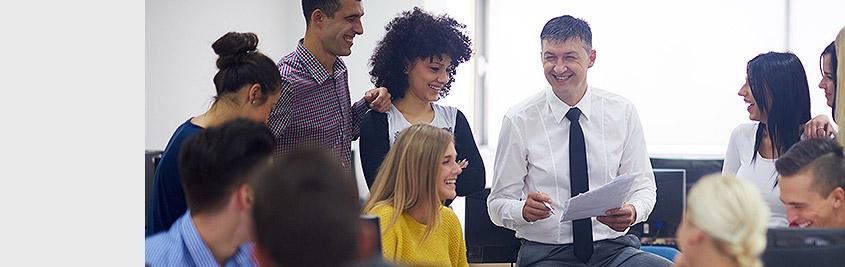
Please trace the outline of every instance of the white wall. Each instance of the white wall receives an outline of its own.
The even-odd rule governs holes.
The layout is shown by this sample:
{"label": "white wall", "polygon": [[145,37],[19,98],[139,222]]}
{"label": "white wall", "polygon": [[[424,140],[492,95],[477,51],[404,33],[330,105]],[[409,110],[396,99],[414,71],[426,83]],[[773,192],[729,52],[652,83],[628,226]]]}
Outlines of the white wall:
{"label": "white wall", "polygon": [[790,50],[799,57],[806,70],[809,82],[811,102],[811,116],[822,114],[831,117],[831,109],[824,104],[826,100],[822,91],[818,86],[821,76],[819,68],[819,57],[822,51],[836,36],[839,31],[845,24],[845,1],[837,0],[811,1],[791,0],[790,5],[790,22],[789,26],[790,36]]}
{"label": "white wall", "polygon": [[[275,61],[294,49],[298,40],[304,35],[305,24],[300,1],[258,0],[253,1],[191,0],[180,1],[148,0],[146,5],[146,90],[145,147],[149,150],[163,150],[176,127],[190,117],[203,113],[210,106],[215,90],[212,79],[217,70],[214,63],[216,56],[211,48],[213,42],[228,31],[253,31],[260,37],[259,49]],[[361,98],[364,91],[374,87],[369,78],[367,62],[377,43],[384,36],[384,26],[400,12],[424,5],[423,0],[394,1],[388,0],[364,0],[364,34],[355,38],[352,55],[343,58],[348,66],[351,97],[353,101]],[[356,160],[360,192],[366,192],[360,161]],[[446,2],[444,0],[430,0],[426,3]],[[353,147],[357,152],[357,142],[353,142]]]}
{"label": "white wall", "polygon": [[260,38],[259,48],[262,52],[275,59],[280,57],[286,49],[287,20],[285,15],[291,7],[289,1],[267,0],[244,1],[196,0],[168,1],[164,0],[147,0],[146,5],[146,73],[145,148],[159,150],[163,149],[176,127],[190,117],[203,113],[210,105],[212,97],[216,94],[212,79],[216,71],[215,63],[216,57],[210,45],[218,38],[229,31],[246,31],[255,32]]}
{"label": "white wall", "polygon": [[[151,150],[163,150],[176,127],[192,116],[200,114],[208,108],[215,93],[212,77],[217,72],[214,63],[216,56],[211,48],[213,42],[228,31],[252,31],[260,37],[259,49],[275,61],[294,49],[298,40],[304,35],[305,26],[300,1],[259,0],[238,2],[217,0],[202,1],[196,0],[177,1],[149,0],[146,4],[146,121],[145,147]],[[423,0],[405,1],[369,0],[364,2],[364,35],[356,37],[352,55],[344,58],[349,68],[349,79],[352,101],[360,98],[364,91],[373,87],[369,79],[367,62],[377,42],[384,35],[384,26],[399,12],[423,5]]]}

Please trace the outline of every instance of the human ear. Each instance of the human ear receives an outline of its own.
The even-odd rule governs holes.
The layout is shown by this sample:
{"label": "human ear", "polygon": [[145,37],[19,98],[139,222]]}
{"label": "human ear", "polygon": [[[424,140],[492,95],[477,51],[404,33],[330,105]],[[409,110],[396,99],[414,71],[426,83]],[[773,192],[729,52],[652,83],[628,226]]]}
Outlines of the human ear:
{"label": "human ear", "polygon": [[261,85],[260,85],[256,83],[249,87],[248,99],[248,103],[249,102],[254,105],[258,103],[262,102],[260,101],[263,94],[261,91]]}
{"label": "human ear", "polygon": [[240,186],[237,190],[237,194],[238,202],[241,206],[247,208],[247,209],[251,209],[253,205],[253,193],[252,189],[249,185],[245,184]]}
{"label": "human ear", "polygon": [[702,230],[696,228],[694,229],[693,229],[689,239],[688,238],[688,243],[692,245],[698,246],[702,244],[708,237]]}
{"label": "human ear", "polygon": [[310,17],[310,21],[315,25],[320,27],[318,28],[322,28],[322,24],[325,16],[324,15],[321,9],[316,9],[311,13]]}
{"label": "human ear", "polygon": [[832,204],[834,208],[840,208],[843,204],[844,201],[845,203],[845,190],[841,187],[837,187],[827,196],[832,200]]}

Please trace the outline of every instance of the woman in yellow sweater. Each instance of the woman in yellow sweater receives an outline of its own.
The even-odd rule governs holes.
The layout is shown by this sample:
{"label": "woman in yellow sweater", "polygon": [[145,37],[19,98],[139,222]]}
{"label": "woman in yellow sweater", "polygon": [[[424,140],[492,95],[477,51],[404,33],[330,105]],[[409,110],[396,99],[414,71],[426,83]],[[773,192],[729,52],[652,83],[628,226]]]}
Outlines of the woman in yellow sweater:
{"label": "woman in yellow sweater", "polygon": [[456,161],[457,154],[454,146],[452,134],[445,130],[426,124],[417,124],[403,130],[383,161],[375,180],[370,196],[364,207],[366,213],[378,216],[381,224],[383,253],[386,260],[412,266],[468,266],[465,244],[460,223],[452,210],[442,204],[444,200],[455,198],[455,182],[462,169]]}

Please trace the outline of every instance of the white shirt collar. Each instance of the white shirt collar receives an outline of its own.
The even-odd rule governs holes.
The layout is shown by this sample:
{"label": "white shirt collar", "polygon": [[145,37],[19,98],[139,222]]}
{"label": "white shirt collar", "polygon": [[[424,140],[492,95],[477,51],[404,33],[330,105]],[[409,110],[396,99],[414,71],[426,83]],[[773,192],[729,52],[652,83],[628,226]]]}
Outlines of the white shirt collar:
{"label": "white shirt collar", "polygon": [[588,86],[586,91],[584,95],[580,101],[573,106],[570,106],[561,100],[554,94],[553,89],[549,88],[546,91],[546,96],[548,104],[551,110],[556,122],[561,122],[569,110],[576,107],[580,109],[584,119],[589,120],[591,112],[592,94],[592,89]]}

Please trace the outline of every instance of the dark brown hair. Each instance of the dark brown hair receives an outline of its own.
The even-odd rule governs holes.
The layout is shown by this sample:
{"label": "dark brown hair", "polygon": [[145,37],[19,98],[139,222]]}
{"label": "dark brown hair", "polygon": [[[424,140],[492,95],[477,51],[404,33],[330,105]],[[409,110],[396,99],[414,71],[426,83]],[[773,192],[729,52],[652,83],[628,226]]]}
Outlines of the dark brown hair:
{"label": "dark brown hair", "polygon": [[238,92],[244,85],[260,84],[263,97],[259,100],[263,103],[267,100],[265,96],[278,92],[281,84],[281,75],[276,66],[271,59],[257,50],[258,38],[256,34],[249,32],[245,33],[229,32],[214,42],[211,46],[219,57],[215,63],[219,70],[213,79],[217,92],[216,101],[225,95]]}
{"label": "dark brown hair", "polygon": [[279,266],[344,266],[354,260],[356,253],[360,207],[356,182],[349,172],[340,165],[335,156],[319,150],[302,147],[286,155],[256,177],[251,183],[255,193],[253,214],[257,246],[264,252]]}
{"label": "dark brown hair", "polygon": [[234,190],[248,181],[247,176],[259,163],[264,162],[271,156],[273,143],[273,136],[269,129],[263,124],[245,119],[237,119],[219,126],[206,129],[186,140],[182,146],[179,162],[179,169],[188,207],[192,214],[204,213],[217,211],[225,205],[225,201],[230,197]]}

